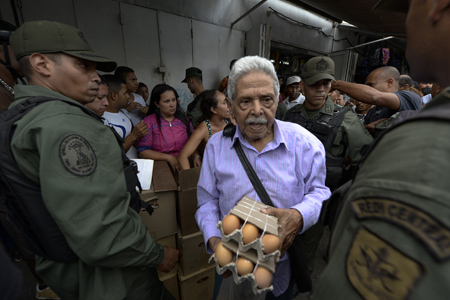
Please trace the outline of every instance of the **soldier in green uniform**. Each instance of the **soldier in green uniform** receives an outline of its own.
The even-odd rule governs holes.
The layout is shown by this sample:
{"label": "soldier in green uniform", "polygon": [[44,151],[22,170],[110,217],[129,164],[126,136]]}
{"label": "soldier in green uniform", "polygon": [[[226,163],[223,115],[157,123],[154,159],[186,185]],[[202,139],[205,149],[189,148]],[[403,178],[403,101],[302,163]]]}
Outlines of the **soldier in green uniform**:
{"label": "soldier in green uniform", "polygon": [[[369,144],[374,140],[360,122],[357,115],[349,108],[337,107],[328,96],[331,86],[331,81],[335,81],[334,74],[334,61],[328,57],[314,57],[307,61],[301,72],[301,83],[305,98],[304,103],[295,106],[286,112],[284,120],[299,124],[307,129],[312,133],[323,143],[326,154],[326,161],[327,175],[325,184],[332,192],[343,181],[342,176],[346,156],[350,158],[349,174],[354,166],[355,168],[361,157],[360,151],[364,146]],[[309,270],[311,274],[314,269],[315,254],[324,230],[322,224],[318,223],[301,235],[306,247]]]}
{"label": "soldier in green uniform", "polygon": [[11,107],[33,96],[44,96],[73,102],[51,101],[38,105],[17,122],[11,142],[11,148],[18,166],[25,176],[39,184],[44,204],[65,238],[72,251],[76,254],[77,259],[67,262],[58,262],[36,256],[36,271],[63,300],[74,299],[173,299],[158,279],[156,269],[167,272],[175,266],[179,252],[175,249],[164,248],[152,239],[137,213],[129,207],[130,196],[127,192],[120,150],[116,139],[110,129],[83,111],[80,107],[94,100],[98,92],[100,79],[95,69],[108,72],[114,70],[116,63],[94,53],[78,29],[61,23],[44,21],[37,21],[24,24],[15,31],[10,39],[16,58],[29,82],[29,86],[16,86],[16,100]]}
{"label": "soldier in green uniform", "polygon": [[[450,120],[446,119],[432,119],[441,112],[444,116],[450,114],[450,74],[450,41],[447,36],[450,25],[450,2],[438,0],[379,1],[375,9],[387,9],[408,11],[406,23],[407,35],[407,58],[412,77],[421,82],[436,82],[447,87],[422,110],[414,120],[398,125],[384,134],[365,159],[346,198],[331,239],[330,260],[319,282],[313,299],[447,299],[450,294],[450,187],[449,183],[450,155]],[[430,114],[426,120],[418,118]]]}
{"label": "soldier in green uniform", "polygon": [[348,155],[352,166],[356,166],[361,157],[360,150],[366,145],[370,144],[373,140],[371,136],[360,123],[356,114],[349,108],[341,108],[335,109],[335,104],[328,96],[331,86],[331,81],[335,81],[334,74],[334,63],[332,59],[328,57],[314,57],[307,61],[302,69],[301,76],[302,80],[300,83],[305,95],[305,100],[303,104],[296,105],[285,114],[284,120],[300,124],[316,136],[324,145],[326,153],[327,176],[326,181],[326,186],[333,190],[338,187],[341,181],[341,176],[344,165],[344,159]]}

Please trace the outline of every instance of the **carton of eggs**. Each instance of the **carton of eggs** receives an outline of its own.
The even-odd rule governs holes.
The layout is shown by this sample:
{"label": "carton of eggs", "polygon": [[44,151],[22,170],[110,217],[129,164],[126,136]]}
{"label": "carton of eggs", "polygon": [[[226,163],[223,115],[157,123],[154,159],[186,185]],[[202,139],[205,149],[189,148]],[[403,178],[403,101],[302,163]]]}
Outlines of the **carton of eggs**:
{"label": "carton of eggs", "polygon": [[245,195],[234,208],[217,224],[217,228],[221,230],[221,240],[226,242],[232,240],[237,241],[240,251],[247,251],[250,249],[255,249],[258,255],[259,260],[264,261],[271,259],[278,261],[280,254],[278,249],[280,245],[280,241],[278,237],[278,222],[277,218],[260,212],[261,208],[266,208],[267,206]]}
{"label": "carton of eggs", "polygon": [[267,206],[245,195],[223,220],[218,222],[217,227],[221,232],[222,241],[216,249],[215,253],[211,256],[210,261],[215,260],[217,273],[222,274],[229,269],[232,273],[234,282],[238,284],[244,280],[250,280],[252,283],[253,293],[258,294],[273,289],[271,284],[275,270],[275,266],[279,259],[280,253],[279,249],[280,245],[280,241],[278,237],[278,222],[277,218],[260,212],[261,208],[266,208]]}
{"label": "carton of eggs", "polygon": [[259,260],[255,249],[251,249],[245,252],[240,252],[239,247],[236,241],[231,240],[227,242],[221,242],[217,247],[215,253],[211,256],[210,261],[215,260],[217,273],[221,275],[229,269],[232,273],[233,279],[236,284],[239,284],[245,280],[250,280],[254,295],[255,294],[260,294],[267,291],[273,290],[272,282],[275,269],[275,264],[274,260],[269,260],[264,262]]}

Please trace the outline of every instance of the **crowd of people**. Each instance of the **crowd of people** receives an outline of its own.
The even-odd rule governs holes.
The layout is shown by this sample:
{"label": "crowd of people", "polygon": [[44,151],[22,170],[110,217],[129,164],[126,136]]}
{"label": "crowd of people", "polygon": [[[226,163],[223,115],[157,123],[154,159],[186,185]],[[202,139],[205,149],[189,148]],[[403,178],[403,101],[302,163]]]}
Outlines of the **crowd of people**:
{"label": "crowd of people", "polygon": [[[448,184],[449,123],[448,56],[450,45],[444,38],[450,24],[450,4],[439,0],[411,1],[380,1],[376,9],[409,10],[407,19],[408,39],[407,57],[411,68],[411,77],[388,65],[373,70],[362,84],[336,80],[334,60],[326,56],[311,57],[303,66],[300,73],[287,77],[285,89],[280,90],[280,78],[270,60],[256,56],[247,56],[230,62],[230,74],[223,79],[218,89],[204,89],[202,70],[196,67],[187,68],[183,81],[195,97],[185,111],[181,108],[176,89],[166,84],[147,85],[139,82],[134,71],[94,52],[78,29],[61,23],[44,21],[28,22],[16,29],[8,28],[11,33],[0,54],[0,72],[1,128],[14,128],[7,132],[0,131],[2,146],[0,215],[2,239],[18,260],[20,251],[37,280],[36,296],[51,299],[173,299],[158,278],[156,270],[168,272],[174,268],[180,256],[178,250],[159,245],[149,234],[136,211],[136,186],[128,183],[136,177],[136,170],[129,168],[129,157],[166,161],[175,172],[195,167],[201,168],[197,191],[198,208],[195,217],[204,238],[207,252],[212,254],[222,240],[217,224],[245,194],[263,203],[262,193],[252,176],[257,176],[273,205],[260,211],[278,218],[281,257],[273,277],[273,289],[261,296],[266,299],[292,299],[294,287],[318,299],[371,299],[442,298],[448,294],[449,255]],[[309,276],[314,270],[315,256],[325,225],[332,230],[328,264],[317,286],[308,285]],[[5,294],[12,300],[19,289],[18,272],[0,249],[0,266],[12,275],[0,283]],[[229,287],[238,299],[252,298],[254,293],[247,285],[231,283]],[[301,281],[295,269],[299,260],[307,267]],[[223,277],[216,274],[214,298],[218,296]],[[29,85],[14,85],[18,77],[26,77]],[[303,251],[291,252],[294,242]],[[35,228],[46,228],[39,236]],[[47,43],[40,43],[40,37],[45,35]],[[71,43],[61,43],[61,36]],[[249,161],[245,166],[242,155]]]}

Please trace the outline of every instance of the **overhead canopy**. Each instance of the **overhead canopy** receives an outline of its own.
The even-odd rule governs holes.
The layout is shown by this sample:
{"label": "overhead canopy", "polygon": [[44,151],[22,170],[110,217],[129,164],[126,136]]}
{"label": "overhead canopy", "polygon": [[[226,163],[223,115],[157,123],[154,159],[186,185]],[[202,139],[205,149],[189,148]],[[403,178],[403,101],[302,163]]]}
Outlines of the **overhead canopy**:
{"label": "overhead canopy", "polygon": [[[345,21],[357,27],[362,30],[372,32],[381,36],[389,36],[406,37],[405,23],[406,15],[405,13],[392,12],[374,12],[372,9],[379,0],[287,0],[292,3],[302,7],[307,10],[329,18],[338,22]],[[392,1],[400,1],[398,0],[389,0]]]}

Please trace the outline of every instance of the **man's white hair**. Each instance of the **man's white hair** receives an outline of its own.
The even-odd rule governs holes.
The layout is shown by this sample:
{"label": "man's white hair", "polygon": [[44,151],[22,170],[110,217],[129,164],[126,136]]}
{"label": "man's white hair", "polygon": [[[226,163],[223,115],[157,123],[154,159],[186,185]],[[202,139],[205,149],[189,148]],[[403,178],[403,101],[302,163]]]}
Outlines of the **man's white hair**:
{"label": "man's white hair", "polygon": [[269,75],[273,79],[274,83],[274,92],[276,97],[277,98],[273,100],[278,100],[279,94],[279,83],[277,75],[274,67],[272,63],[268,60],[264,58],[257,56],[248,56],[238,59],[232,68],[230,73],[227,88],[229,100],[233,106],[233,101],[236,96],[236,82],[243,77],[253,72],[258,72],[263,73]]}

